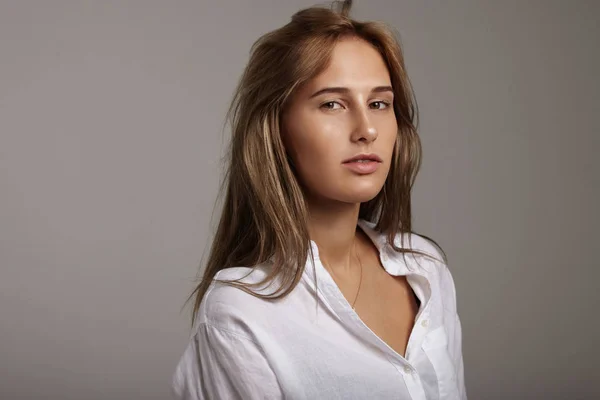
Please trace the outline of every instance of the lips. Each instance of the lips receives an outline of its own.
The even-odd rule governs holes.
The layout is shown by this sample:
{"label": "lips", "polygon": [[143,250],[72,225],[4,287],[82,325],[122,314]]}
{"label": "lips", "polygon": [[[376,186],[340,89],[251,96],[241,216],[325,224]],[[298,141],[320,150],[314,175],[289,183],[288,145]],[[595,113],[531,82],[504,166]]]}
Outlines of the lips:
{"label": "lips", "polygon": [[367,162],[372,161],[376,162],[381,163],[382,161],[380,157],[373,153],[365,154],[367,153],[362,153],[350,158],[343,161],[343,163],[358,162]]}
{"label": "lips", "polygon": [[351,171],[359,175],[366,175],[371,174],[378,170],[378,169],[381,164],[380,162],[370,159],[359,159],[357,160],[351,161],[341,164],[346,168]]}

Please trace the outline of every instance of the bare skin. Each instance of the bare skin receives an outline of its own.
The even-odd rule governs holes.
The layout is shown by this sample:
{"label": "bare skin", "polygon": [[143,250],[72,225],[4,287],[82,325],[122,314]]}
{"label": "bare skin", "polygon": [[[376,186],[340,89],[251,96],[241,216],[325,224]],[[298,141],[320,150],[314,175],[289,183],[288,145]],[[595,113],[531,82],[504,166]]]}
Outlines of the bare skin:
{"label": "bare skin", "polygon": [[[413,327],[418,308],[413,292],[404,276],[394,277],[386,272],[380,262],[377,250],[369,241],[370,250],[365,250],[360,257],[363,264],[363,280],[357,301],[355,306],[355,310],[364,323],[378,336],[400,355],[405,356],[406,349],[408,340]],[[367,267],[372,270],[365,274]],[[362,259],[367,257],[367,263]]]}
{"label": "bare skin", "polygon": [[[404,355],[417,311],[417,306],[411,290],[404,277],[393,277],[386,272],[380,262],[377,249],[361,229],[357,227],[360,204],[374,198],[382,188],[388,174],[397,133],[397,124],[392,104],[393,96],[390,79],[388,70],[381,56],[370,44],[358,39],[344,39],[337,43],[329,67],[301,88],[295,95],[289,107],[282,116],[284,144],[296,167],[298,177],[306,192],[309,206],[309,234],[318,246],[320,258],[348,302],[352,304],[358,294],[354,309],[365,324],[399,354]],[[373,153],[383,159],[376,172],[368,174],[358,174],[345,166],[342,161],[361,153]],[[325,88],[344,88],[344,91],[328,91],[314,95]],[[362,282],[358,293],[361,269],[355,251],[362,263]]]}

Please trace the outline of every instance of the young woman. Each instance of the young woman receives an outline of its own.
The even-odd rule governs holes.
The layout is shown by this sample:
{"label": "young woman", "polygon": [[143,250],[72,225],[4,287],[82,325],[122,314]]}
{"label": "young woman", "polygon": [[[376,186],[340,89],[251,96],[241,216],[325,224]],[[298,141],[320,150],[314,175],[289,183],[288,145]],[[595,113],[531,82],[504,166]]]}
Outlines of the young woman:
{"label": "young woman", "polygon": [[261,37],[255,44],[229,113],[233,127],[224,205],[204,275],[196,290],[192,321],[193,334],[173,376],[173,393],[180,399],[466,399],[461,342],[461,325],[456,307],[455,284],[436,242],[411,231],[411,189],[420,164],[421,147],[416,130],[416,108],[399,43],[382,23],[356,21],[348,17],[351,1],[344,1],[339,8],[309,8],[296,13],[288,24]]}

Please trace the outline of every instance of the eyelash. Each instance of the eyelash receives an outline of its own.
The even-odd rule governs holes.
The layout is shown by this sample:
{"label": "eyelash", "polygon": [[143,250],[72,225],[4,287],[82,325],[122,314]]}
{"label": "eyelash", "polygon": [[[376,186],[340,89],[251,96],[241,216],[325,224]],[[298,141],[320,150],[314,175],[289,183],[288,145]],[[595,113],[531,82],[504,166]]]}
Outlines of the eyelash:
{"label": "eyelash", "polygon": [[[370,104],[377,103],[381,103],[385,105],[385,108],[381,109],[375,109],[378,110],[382,110],[386,109],[390,107],[391,103],[387,101],[376,101]],[[323,107],[328,104],[332,104],[336,103],[341,105],[339,102],[335,101],[330,101],[323,103],[320,107],[320,108],[324,108],[328,110],[334,110],[331,108]]]}

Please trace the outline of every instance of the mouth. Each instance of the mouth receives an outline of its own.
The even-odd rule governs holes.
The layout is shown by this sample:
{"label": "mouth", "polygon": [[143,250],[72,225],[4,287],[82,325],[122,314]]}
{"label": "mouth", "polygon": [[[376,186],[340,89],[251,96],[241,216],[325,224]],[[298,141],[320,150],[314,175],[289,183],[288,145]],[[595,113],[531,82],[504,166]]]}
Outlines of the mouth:
{"label": "mouth", "polygon": [[382,162],[381,158],[374,154],[360,154],[344,161],[342,164],[349,169],[357,174],[362,175],[370,174],[376,171],[379,167]]}
{"label": "mouth", "polygon": [[368,154],[362,153],[350,158],[343,161],[343,164],[350,163],[366,163],[364,164],[371,162],[381,163],[382,159],[377,155],[373,153]]}

